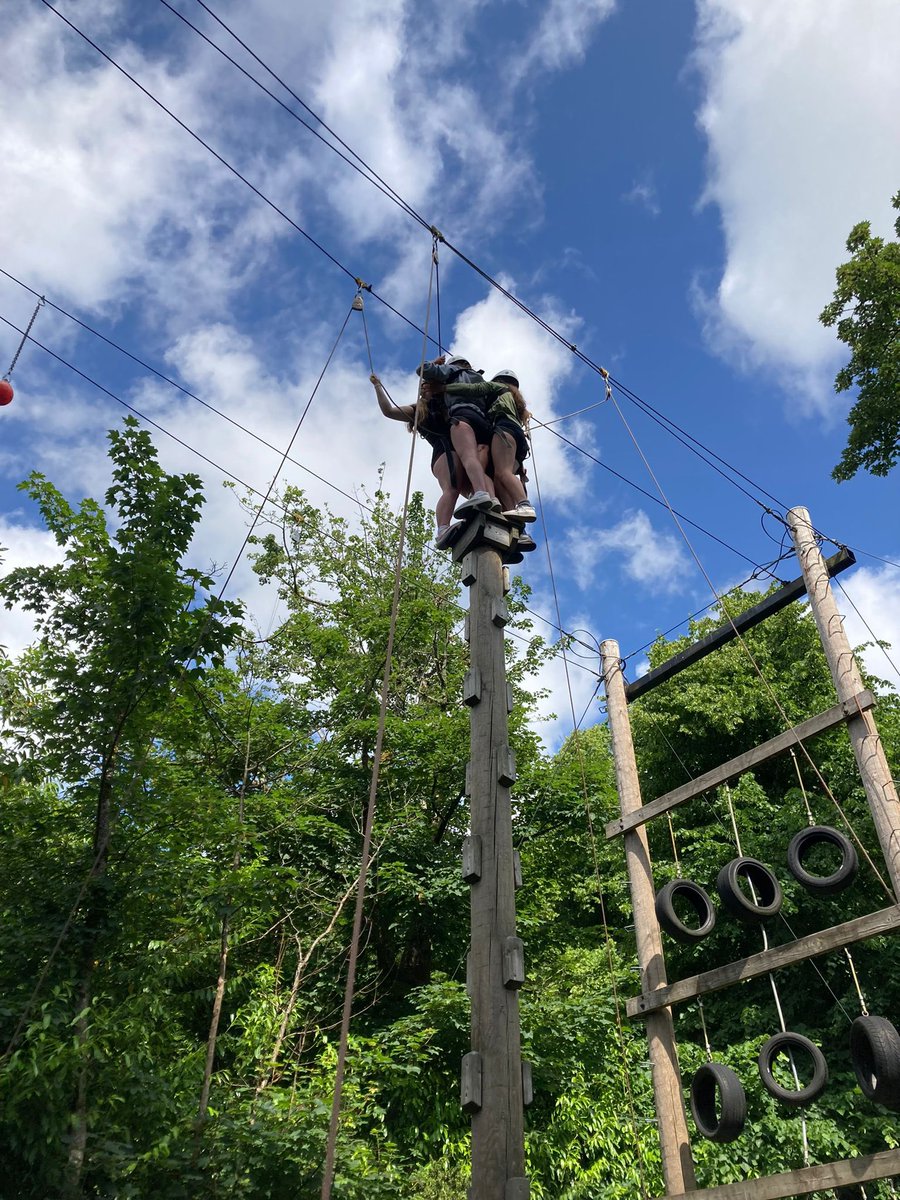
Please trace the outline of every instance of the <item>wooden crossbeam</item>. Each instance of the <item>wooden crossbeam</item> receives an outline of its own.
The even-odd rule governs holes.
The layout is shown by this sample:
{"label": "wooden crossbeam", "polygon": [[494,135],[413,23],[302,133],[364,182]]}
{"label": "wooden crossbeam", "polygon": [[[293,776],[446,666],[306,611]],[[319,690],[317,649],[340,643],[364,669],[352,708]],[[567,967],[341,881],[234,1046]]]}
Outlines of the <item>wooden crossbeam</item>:
{"label": "wooden crossbeam", "polygon": [[900,1174],[900,1149],[891,1149],[866,1156],[803,1168],[766,1177],[754,1179],[662,1197],[661,1200],[782,1200],[786,1197],[858,1185]]}
{"label": "wooden crossbeam", "polygon": [[900,923],[900,905],[894,905],[864,916],[769,949],[720,967],[682,979],[659,989],[628,999],[626,1006],[627,1015],[632,1018],[643,1017],[664,1007],[675,1005],[723,988],[820,955],[896,929]]}
{"label": "wooden crossbeam", "polygon": [[660,815],[772,758],[805,740],[842,723],[873,707],[877,701],[870,691],[864,690],[850,700],[816,715],[754,748],[642,806],[632,813],[618,817],[605,826],[606,838],[611,839],[637,827],[656,816]]}
{"label": "wooden crossbeam", "polygon": [[[669,679],[684,669],[763,621],[806,593],[806,585],[802,576],[782,587],[751,608],[736,616],[706,636],[625,687],[626,698],[629,703],[641,695]],[[827,573],[832,576],[855,564],[856,560],[852,552],[845,548],[826,560]]]}

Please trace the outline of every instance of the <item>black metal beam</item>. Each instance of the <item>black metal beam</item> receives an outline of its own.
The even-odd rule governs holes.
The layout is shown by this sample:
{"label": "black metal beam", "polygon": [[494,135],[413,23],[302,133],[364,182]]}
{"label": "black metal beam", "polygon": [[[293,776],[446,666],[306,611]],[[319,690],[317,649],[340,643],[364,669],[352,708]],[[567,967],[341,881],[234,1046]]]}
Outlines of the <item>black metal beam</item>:
{"label": "black metal beam", "polygon": [[[687,667],[693,664],[803,596],[806,591],[804,580],[800,577],[782,587],[760,602],[674,656],[659,667],[650,671],[633,682],[625,685],[626,698],[629,703],[674,676]],[[834,576],[854,565],[856,561],[854,554],[849,549],[844,548],[826,560],[829,576]]]}

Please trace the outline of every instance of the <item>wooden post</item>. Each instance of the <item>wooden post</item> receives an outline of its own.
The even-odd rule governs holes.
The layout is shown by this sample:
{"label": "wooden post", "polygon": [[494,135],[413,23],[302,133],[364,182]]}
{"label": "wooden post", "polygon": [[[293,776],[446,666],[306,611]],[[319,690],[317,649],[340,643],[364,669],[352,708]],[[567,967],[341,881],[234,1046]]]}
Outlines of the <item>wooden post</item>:
{"label": "wooden post", "polygon": [[[841,702],[850,701],[863,691],[859,670],[843,625],[807,509],[796,506],[787,513],[787,519],[805,581],[810,604],[838,697]],[[848,720],[848,731],[875,825],[895,896],[900,900],[900,803],[873,716],[868,711],[862,711]]]}
{"label": "wooden post", "polygon": [[469,634],[472,686],[466,690],[471,710],[471,757],[469,767],[471,850],[467,876],[471,886],[471,941],[469,967],[472,1054],[466,1055],[463,1067],[463,1104],[472,1114],[472,1183],[469,1200],[528,1200],[529,1185],[525,1175],[522,1064],[517,990],[524,978],[522,942],[516,937],[514,864],[510,791],[516,772],[508,744],[508,701],[503,627],[506,619],[503,566],[498,551],[484,544],[465,556],[462,578],[470,584]]}
{"label": "wooden post", "polygon": [[[697,1188],[688,1133],[671,1007],[649,1014],[646,1020],[648,1042],[665,1186],[668,1195],[679,1195]],[[655,893],[646,830],[641,826],[623,835],[633,907],[642,993],[650,992],[667,984],[660,932],[655,913]],[[621,666],[618,641],[606,640],[601,645],[601,662],[621,813],[624,818],[641,806],[641,794]]]}

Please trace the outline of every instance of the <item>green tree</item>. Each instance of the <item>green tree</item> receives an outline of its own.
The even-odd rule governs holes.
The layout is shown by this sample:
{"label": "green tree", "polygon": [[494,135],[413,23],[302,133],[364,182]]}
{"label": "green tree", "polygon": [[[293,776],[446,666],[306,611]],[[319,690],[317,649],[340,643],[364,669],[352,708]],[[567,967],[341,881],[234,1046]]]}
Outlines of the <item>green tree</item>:
{"label": "green tree", "polygon": [[[68,871],[81,886],[63,888],[62,895],[76,893],[68,918],[61,922],[59,969],[53,977],[57,996],[70,1006],[71,1040],[59,1046],[61,1076],[71,1087],[66,1124],[51,1160],[51,1171],[63,1147],[65,1162],[55,1186],[79,1195],[91,1123],[91,1027],[102,1004],[94,980],[117,938],[117,912],[129,888],[127,866],[110,870],[114,828],[130,822],[141,803],[141,765],[150,753],[159,717],[182,682],[202,675],[208,663],[220,662],[233,637],[239,606],[213,597],[211,577],[182,563],[199,517],[202,499],[199,477],[169,475],[161,469],[149,435],[130,417],[109,435],[113,482],[104,499],[116,522],[112,533],[101,505],[85,499],[76,511],[45,477],[35,472],[21,487],[38,503],[45,524],[64,551],[64,561],[57,566],[18,568],[0,580],[0,598],[8,607],[16,602],[34,614],[38,641],[16,666],[4,663],[5,749],[22,777],[36,776],[56,793],[53,805],[62,822]],[[40,976],[39,958],[15,992],[27,1007],[29,981]],[[13,1030],[9,1050],[16,1046],[22,1025]],[[34,805],[35,795],[19,793],[22,803]],[[33,937],[25,945],[34,952]]]}
{"label": "green tree", "polygon": [[[851,230],[846,246],[852,257],[836,269],[837,284],[833,299],[819,315],[824,326],[837,326],[837,337],[851,349],[851,359],[836,375],[835,388],[839,393],[857,385],[857,399],[847,418],[850,430],[847,444],[831,476],[838,481],[848,481],[862,468],[876,476],[885,476],[893,468],[900,453],[900,241],[886,241],[871,234],[869,221],[862,221]],[[891,201],[894,208],[900,210],[900,191]],[[894,226],[900,240],[900,216]]]}

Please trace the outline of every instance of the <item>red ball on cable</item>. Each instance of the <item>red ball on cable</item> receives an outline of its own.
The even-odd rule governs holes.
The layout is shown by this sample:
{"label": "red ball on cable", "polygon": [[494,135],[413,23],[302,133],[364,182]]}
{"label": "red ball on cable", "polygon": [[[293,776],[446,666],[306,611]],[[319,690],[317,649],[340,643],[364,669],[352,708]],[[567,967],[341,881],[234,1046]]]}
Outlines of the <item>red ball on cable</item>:
{"label": "red ball on cable", "polygon": [[14,389],[8,380],[4,379],[0,381],[0,406],[7,406],[12,402],[14,395]]}

